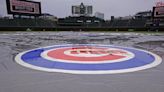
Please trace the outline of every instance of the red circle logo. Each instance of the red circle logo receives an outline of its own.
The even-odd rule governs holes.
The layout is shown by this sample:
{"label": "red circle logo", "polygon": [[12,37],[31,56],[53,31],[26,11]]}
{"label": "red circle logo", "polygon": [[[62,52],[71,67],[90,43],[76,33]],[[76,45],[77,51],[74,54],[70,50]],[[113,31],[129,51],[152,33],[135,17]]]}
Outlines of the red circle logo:
{"label": "red circle logo", "polygon": [[115,62],[119,62],[130,59],[134,57],[134,54],[125,50],[113,48],[94,47],[90,46],[79,46],[81,47],[77,47],[73,48],[75,47],[60,48],[46,51],[47,52],[42,53],[42,56],[45,58],[53,61],[56,60],[72,63],[102,63],[109,62],[107,63],[112,62],[110,63]]}

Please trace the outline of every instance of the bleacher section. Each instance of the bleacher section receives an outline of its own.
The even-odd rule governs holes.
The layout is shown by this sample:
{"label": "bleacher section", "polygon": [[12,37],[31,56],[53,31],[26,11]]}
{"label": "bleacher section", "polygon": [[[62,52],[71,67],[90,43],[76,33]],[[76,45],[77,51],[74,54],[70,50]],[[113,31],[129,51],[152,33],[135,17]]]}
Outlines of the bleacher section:
{"label": "bleacher section", "polygon": [[[123,30],[121,29],[128,30],[130,28],[134,29],[145,30],[146,30],[152,27],[153,26],[146,26],[151,23],[151,22],[146,19],[115,19],[111,21],[106,21],[99,19],[95,17],[86,17],[82,16],[80,17],[73,17],[59,18],[57,22],[49,20],[41,19],[0,19],[0,26],[1,30],[3,28],[9,29],[7,28],[13,29],[11,28],[16,28],[22,30],[19,28],[25,28],[23,29],[32,28],[40,28],[41,30],[45,29],[49,30],[50,29],[55,30],[59,29],[58,30],[76,30],[83,29],[87,30],[98,29],[103,30],[118,29]],[[164,28],[164,21],[160,21],[159,28]]]}
{"label": "bleacher section", "polygon": [[68,18],[63,18],[59,19],[58,24],[58,26],[65,27],[69,26],[67,27],[73,26],[71,27],[75,26],[78,27],[76,26],[83,27],[103,27],[110,28],[108,27],[113,28],[136,28],[134,27],[140,28],[145,27],[146,21],[146,19],[127,19],[121,20],[123,19],[117,19],[110,21],[104,22],[106,21],[93,17],[66,17]]}
{"label": "bleacher section", "polygon": [[47,27],[45,28],[50,27],[55,27],[56,25],[56,23],[52,21],[48,20],[40,19],[0,19],[0,27],[43,27],[41,28]]}
{"label": "bleacher section", "polygon": [[130,20],[115,20],[113,21],[112,21],[110,26],[113,27],[128,27],[129,25]]}
{"label": "bleacher section", "polygon": [[145,27],[146,21],[148,20],[144,19],[134,19],[130,20],[130,21],[128,26],[131,27]]}
{"label": "bleacher section", "polygon": [[61,26],[65,27],[68,26],[73,26],[78,27],[76,26],[83,27],[92,27],[99,26],[97,25],[101,23],[102,25],[105,21],[101,19],[95,17],[85,16],[80,16],[78,17],[73,17],[59,18],[58,21],[58,25]]}
{"label": "bleacher section", "polygon": [[0,27],[7,27],[18,26],[18,24],[17,20],[7,19],[0,19]]}
{"label": "bleacher section", "polygon": [[18,24],[18,27],[31,27],[36,26],[36,22],[38,21],[36,21],[32,19],[33,20],[29,19],[31,20],[27,19],[16,19],[16,23]]}

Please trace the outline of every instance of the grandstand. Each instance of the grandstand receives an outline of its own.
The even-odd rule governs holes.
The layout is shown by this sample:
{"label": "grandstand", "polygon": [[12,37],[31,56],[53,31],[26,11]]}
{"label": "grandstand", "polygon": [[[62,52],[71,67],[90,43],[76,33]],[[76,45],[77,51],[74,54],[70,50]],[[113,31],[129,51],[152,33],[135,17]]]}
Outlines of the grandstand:
{"label": "grandstand", "polygon": [[42,30],[43,29],[51,30],[56,27],[56,22],[50,20],[40,19],[0,19],[0,30],[12,30],[10,31],[15,30],[26,30],[27,28],[34,29]]}
{"label": "grandstand", "polygon": [[[119,19],[107,21],[94,17],[86,17],[83,16],[79,17],[73,17],[59,18],[57,22],[55,21],[44,19],[37,18],[35,19],[0,19],[0,30],[20,30],[21,27],[21,30],[26,30],[28,28],[40,30],[44,29],[49,30],[56,30],[54,29],[63,30],[78,30],[83,29],[92,30],[98,28],[100,30],[102,27],[102,30],[121,29],[119,30],[124,29],[128,30],[129,28],[147,30],[153,25],[153,21],[145,19],[129,19],[123,20]],[[162,20],[160,20],[160,23],[158,28],[161,30],[164,28],[164,21]]]}

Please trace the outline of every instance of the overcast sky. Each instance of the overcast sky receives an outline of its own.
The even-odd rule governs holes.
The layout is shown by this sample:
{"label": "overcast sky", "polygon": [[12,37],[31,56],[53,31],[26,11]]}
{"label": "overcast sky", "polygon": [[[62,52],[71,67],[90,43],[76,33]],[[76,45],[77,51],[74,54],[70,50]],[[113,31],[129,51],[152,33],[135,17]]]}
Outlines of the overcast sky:
{"label": "overcast sky", "polygon": [[[110,16],[117,16],[115,17],[124,16],[133,15],[138,12],[141,11],[152,10],[152,8],[155,4],[155,2],[160,1],[164,1],[164,0],[32,0],[35,1],[41,1],[42,9],[42,13],[49,13],[58,17],[65,17],[71,15],[71,6],[74,5],[78,5],[82,2],[86,5],[92,5],[93,7],[93,12],[100,12],[105,14],[105,18],[108,19],[110,19]],[[5,15],[7,14],[6,5],[6,0],[0,0],[0,15]]]}

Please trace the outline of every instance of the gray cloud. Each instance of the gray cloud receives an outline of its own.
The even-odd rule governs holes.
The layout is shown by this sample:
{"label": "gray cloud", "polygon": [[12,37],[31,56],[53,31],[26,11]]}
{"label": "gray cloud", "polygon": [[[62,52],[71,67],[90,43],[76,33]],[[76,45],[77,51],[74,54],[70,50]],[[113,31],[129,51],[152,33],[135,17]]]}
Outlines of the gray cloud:
{"label": "gray cloud", "polygon": [[[65,17],[71,15],[71,6],[73,5],[77,5],[81,3],[82,2],[87,5],[93,5],[93,12],[100,12],[105,13],[105,18],[108,19],[113,15],[118,17],[119,16],[124,16],[133,15],[138,12],[140,11],[151,10],[152,10],[152,7],[156,4],[154,3],[160,0],[33,0],[36,1],[41,1],[42,5],[42,12],[45,13],[49,13],[54,15],[58,17]],[[0,0],[1,6],[0,4],[1,11],[0,9],[0,14],[2,14],[6,13],[6,9],[5,2],[7,0]]]}

